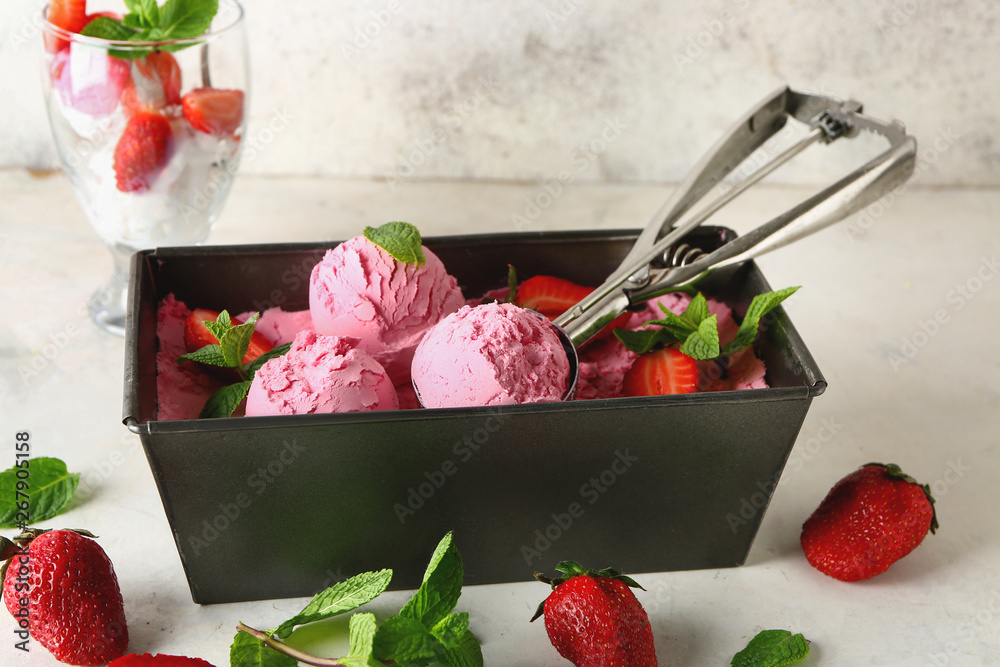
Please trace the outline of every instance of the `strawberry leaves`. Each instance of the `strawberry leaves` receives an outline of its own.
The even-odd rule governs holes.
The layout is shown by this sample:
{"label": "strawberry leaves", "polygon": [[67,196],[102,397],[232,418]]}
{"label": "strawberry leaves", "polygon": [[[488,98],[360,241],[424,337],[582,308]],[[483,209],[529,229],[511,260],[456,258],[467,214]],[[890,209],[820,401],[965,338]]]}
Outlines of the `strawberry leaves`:
{"label": "strawberry leaves", "polygon": [[627,349],[638,354],[644,354],[658,347],[679,344],[680,351],[696,360],[709,360],[738,351],[753,344],[761,319],[782,302],[797,291],[799,287],[792,287],[787,289],[756,295],[752,301],[733,341],[720,348],[717,316],[710,313],[707,301],[703,294],[697,292],[682,315],[674,314],[661,304],[664,317],[645,323],[658,328],[635,331],[616,329],[614,333]]}
{"label": "strawberry leaves", "polygon": [[808,642],[801,633],[793,635],[789,630],[776,629],[762,631],[755,636],[742,651],[735,654],[731,662],[731,667],[783,667],[802,660],[809,654],[810,648]]}
{"label": "strawberry leaves", "polygon": [[230,417],[245,397],[256,373],[268,360],[285,355],[290,348],[290,344],[279,345],[261,355],[249,363],[241,363],[247,353],[259,315],[255,312],[243,323],[234,326],[228,312],[223,310],[214,321],[208,319],[202,324],[219,340],[219,344],[208,344],[193,352],[178,357],[177,362],[192,361],[218,367],[235,369],[240,379],[239,381],[221,388],[210,397],[201,412],[199,418]]}

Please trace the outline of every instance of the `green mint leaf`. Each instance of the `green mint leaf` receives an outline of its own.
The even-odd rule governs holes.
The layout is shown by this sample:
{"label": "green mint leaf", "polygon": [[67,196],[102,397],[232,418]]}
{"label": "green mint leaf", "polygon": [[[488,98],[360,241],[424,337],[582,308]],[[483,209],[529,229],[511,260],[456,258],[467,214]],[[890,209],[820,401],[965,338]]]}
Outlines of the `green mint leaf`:
{"label": "green mint leaf", "polygon": [[360,574],[338,583],[317,594],[297,615],[281,624],[272,635],[282,639],[290,635],[296,626],[329,618],[352,610],[374,599],[386,589],[392,577],[392,570],[385,569],[375,572],[368,572]]}
{"label": "green mint leaf", "polygon": [[122,22],[113,18],[105,16],[94,18],[80,33],[85,36],[101,39],[117,41],[129,41],[136,33],[136,31]]}
{"label": "green mint leaf", "polygon": [[705,360],[714,359],[720,355],[719,335],[716,314],[712,316],[701,320],[697,330],[689,335],[680,348],[681,352],[697,360]]}
{"label": "green mint leaf", "polygon": [[244,381],[221,388],[215,392],[207,401],[198,418],[211,418],[230,417],[234,411],[246,396],[252,381]]}
{"label": "green mint leaf", "polygon": [[[79,473],[69,473],[66,464],[58,458],[40,457],[36,458],[21,459],[22,467],[12,467],[0,473],[0,527],[9,528],[25,523],[36,523],[50,519],[61,513],[67,506],[78,485],[80,477]],[[21,472],[21,478],[17,474],[19,470],[28,472]],[[25,512],[23,503],[27,503]]]}
{"label": "green mint leaf", "polygon": [[722,354],[729,354],[751,345],[756,337],[759,324],[761,318],[798,290],[798,286],[756,295],[751,303],[734,339],[722,349]]}
{"label": "green mint leaf", "polygon": [[244,371],[248,377],[252,379],[258,370],[269,360],[285,355],[290,349],[292,343],[286,343],[281,345],[277,346],[261,355],[255,360],[244,366]]}
{"label": "green mint leaf", "polygon": [[184,39],[193,38],[203,35],[209,28],[214,17],[218,10],[218,0],[167,0],[159,10],[159,18],[158,25],[162,32],[165,39]]}
{"label": "green mint leaf", "polygon": [[216,321],[206,320],[202,322],[210,332],[215,336],[217,340],[221,340],[222,336],[232,327],[231,319],[228,311],[224,310],[217,316]]}
{"label": "green mint leaf", "polygon": [[643,354],[650,351],[660,345],[668,345],[678,341],[673,332],[665,328],[653,329],[645,329],[637,331],[616,328],[613,333],[625,347],[636,354]]}
{"label": "green mint leaf", "polygon": [[707,301],[703,294],[699,292],[692,299],[683,314],[682,317],[697,326],[711,315]]}
{"label": "green mint leaf", "polygon": [[394,616],[386,620],[377,630],[373,640],[373,658],[384,663],[391,661],[399,665],[415,667],[424,667],[435,660],[438,650],[438,643],[427,629],[424,624],[417,620],[400,616]]}
{"label": "green mint leaf", "polygon": [[422,265],[427,262],[423,252],[421,235],[414,225],[404,222],[389,222],[377,228],[366,227],[363,233],[365,238],[384,250],[399,262]]}
{"label": "green mint leaf", "polygon": [[222,352],[229,366],[236,368],[242,368],[242,361],[247,351],[258,317],[258,313],[254,313],[242,324],[228,328],[219,339]]}
{"label": "green mint leaf", "polygon": [[468,629],[469,619],[467,612],[448,614],[431,628],[431,633],[444,648],[454,648],[460,645],[461,640]]}
{"label": "green mint leaf", "polygon": [[789,630],[764,630],[757,634],[748,644],[746,648],[736,654],[731,661],[731,667],[782,667],[799,661],[809,655],[810,646],[801,633],[793,635]]}
{"label": "green mint leaf", "polygon": [[152,27],[144,23],[141,14],[135,13],[134,12],[125,15],[122,20],[122,24],[126,27],[136,30],[145,31]]}
{"label": "green mint leaf", "polygon": [[160,15],[159,8],[155,0],[139,0],[132,3],[135,7],[129,9],[134,13],[139,13],[144,24],[151,27],[160,25]]}
{"label": "green mint leaf", "polygon": [[441,662],[450,667],[484,667],[484,661],[481,649],[478,642],[470,630],[466,630],[462,635],[457,645],[453,647],[444,649],[438,657]]}
{"label": "green mint leaf", "polygon": [[463,578],[463,563],[450,531],[439,543],[426,570],[422,584],[414,595],[399,612],[399,616],[418,621],[428,627],[432,627],[448,615],[454,608],[460,596]]}
{"label": "green mint leaf", "polygon": [[198,350],[178,357],[177,362],[190,361],[221,367],[230,367],[222,351],[221,346],[217,344],[211,344],[204,346]]}
{"label": "green mint leaf", "polygon": [[376,632],[376,620],[373,613],[357,613],[351,616],[349,624],[350,647],[349,655],[338,659],[338,662],[347,667],[375,667],[376,663],[372,659],[374,637]]}
{"label": "green mint leaf", "polygon": [[658,304],[665,317],[647,322],[646,326],[654,325],[669,329],[674,333],[678,340],[683,340],[698,328],[698,323],[693,321],[682,315],[677,315],[661,304]]}
{"label": "green mint leaf", "polygon": [[263,644],[259,639],[245,632],[237,632],[230,649],[230,667],[297,667],[298,663],[295,659],[281,653]]}

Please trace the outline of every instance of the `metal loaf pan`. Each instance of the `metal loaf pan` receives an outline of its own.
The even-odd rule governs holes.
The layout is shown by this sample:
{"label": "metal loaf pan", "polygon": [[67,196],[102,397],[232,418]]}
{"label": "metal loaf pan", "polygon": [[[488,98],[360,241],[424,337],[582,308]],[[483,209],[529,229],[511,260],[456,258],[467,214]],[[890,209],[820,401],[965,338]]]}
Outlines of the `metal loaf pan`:
{"label": "metal loaf pan", "polygon": [[[517,406],[160,422],[156,420],[156,303],[171,291],[189,305],[238,312],[278,305],[288,310],[308,308],[308,275],[331,243],[157,249],[136,253],[132,262],[123,422],[140,436],[195,602],[202,604],[311,595],[339,579],[367,570],[392,567],[394,589],[419,586],[429,552],[446,531],[453,531],[464,558],[466,584],[524,581],[566,558],[634,573],[738,566],[744,562],[811,401],[827,384],[782,308],[767,320],[756,349],[768,368],[769,389]],[[469,296],[503,285],[510,262],[524,279],[539,272],[597,285],[625,256],[638,231],[585,231],[425,238]],[[754,263],[709,276],[702,290],[729,303],[740,316],[755,294],[770,289]],[[728,229],[700,227],[688,240],[709,250],[733,236]],[[744,510],[748,501],[759,510],[751,516]]]}

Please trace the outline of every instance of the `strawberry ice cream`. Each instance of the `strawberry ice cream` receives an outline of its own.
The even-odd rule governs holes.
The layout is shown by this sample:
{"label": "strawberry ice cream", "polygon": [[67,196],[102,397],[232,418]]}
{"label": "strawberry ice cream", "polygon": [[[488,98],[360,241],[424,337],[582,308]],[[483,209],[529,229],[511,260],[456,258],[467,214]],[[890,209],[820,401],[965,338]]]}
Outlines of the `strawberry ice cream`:
{"label": "strawberry ice cream", "polygon": [[412,371],[413,383],[423,405],[428,408],[496,405],[560,401],[565,395],[570,385],[570,363],[560,338],[554,326],[538,314],[507,303],[492,303],[474,307],[466,306],[442,320],[429,331],[417,348],[413,358]]}
{"label": "strawberry ice cream", "polygon": [[414,350],[427,329],[463,305],[465,301],[454,277],[448,274],[441,260],[424,246],[425,264],[400,262],[361,235],[347,241],[330,251],[313,270],[310,282],[310,310],[316,332],[325,335],[351,336],[360,339],[360,346],[382,364],[396,385],[408,381],[410,364]]}
{"label": "strawberry ice cream", "polygon": [[157,335],[159,346],[156,357],[158,410],[157,417],[158,421],[196,419],[209,397],[224,385],[217,377],[203,372],[199,364],[189,361],[178,365],[177,358],[187,353],[184,340],[184,323],[191,311],[171,293],[160,301],[157,313]]}
{"label": "strawberry ice cream", "polygon": [[256,374],[247,396],[246,416],[256,416],[392,410],[399,408],[395,390],[384,370],[371,356],[357,347],[359,340],[348,337],[318,335],[311,331],[302,331],[296,336],[288,353],[265,363]]}

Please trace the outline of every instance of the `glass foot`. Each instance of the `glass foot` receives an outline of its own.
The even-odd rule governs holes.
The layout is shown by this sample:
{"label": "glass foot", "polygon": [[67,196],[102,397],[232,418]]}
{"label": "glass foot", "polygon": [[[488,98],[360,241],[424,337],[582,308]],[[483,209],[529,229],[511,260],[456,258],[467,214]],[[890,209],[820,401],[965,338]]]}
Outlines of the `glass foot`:
{"label": "glass foot", "polygon": [[93,294],[88,303],[88,309],[92,320],[101,328],[120,337],[125,335],[127,315],[127,302],[129,274],[125,264],[127,257],[119,257],[119,253],[112,252],[115,257],[115,264],[114,271],[111,277],[103,287]]}

